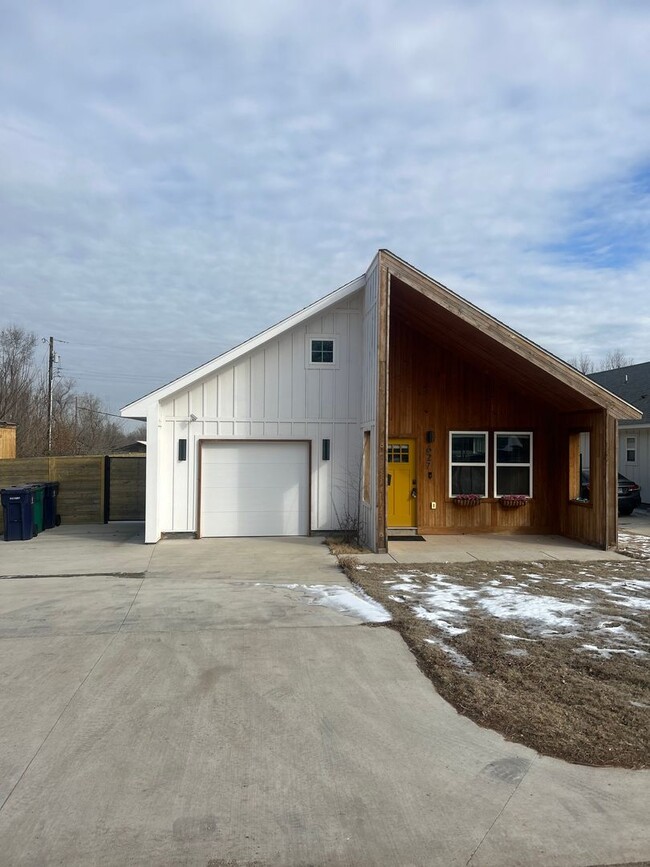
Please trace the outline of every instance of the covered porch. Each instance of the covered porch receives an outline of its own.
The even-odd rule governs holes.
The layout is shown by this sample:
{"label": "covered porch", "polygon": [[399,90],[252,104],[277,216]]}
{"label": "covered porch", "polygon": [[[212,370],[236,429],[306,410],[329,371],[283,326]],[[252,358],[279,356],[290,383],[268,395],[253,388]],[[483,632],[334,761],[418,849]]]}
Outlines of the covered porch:
{"label": "covered porch", "polygon": [[[549,353],[431,279],[387,253],[385,341],[385,441],[378,446],[378,548],[401,562],[494,560],[579,559],[596,548],[608,551],[617,545],[617,493],[616,462],[617,420],[633,409]],[[424,536],[425,542],[391,541],[391,536],[409,534]]]}

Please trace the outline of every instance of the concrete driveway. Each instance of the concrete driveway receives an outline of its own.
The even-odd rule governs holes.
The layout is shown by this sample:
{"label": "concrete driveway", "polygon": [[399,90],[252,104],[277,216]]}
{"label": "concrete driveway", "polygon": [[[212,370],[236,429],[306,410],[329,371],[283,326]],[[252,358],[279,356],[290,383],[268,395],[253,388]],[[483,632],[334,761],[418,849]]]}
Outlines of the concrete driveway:
{"label": "concrete driveway", "polygon": [[[390,865],[394,867],[621,864],[650,858],[647,809],[650,798],[649,773],[585,768],[538,756],[461,717],[434,692],[396,632],[315,603],[315,589],[345,583],[326,547],[310,539],[166,541],[152,548],[133,544],[133,528],[110,526],[92,538],[48,531],[33,542],[2,545],[1,568],[22,549],[23,573],[37,577],[0,580],[2,711],[0,725],[0,863],[15,865],[185,865],[267,867],[279,865]],[[70,577],[47,576],[48,544],[55,569]]]}

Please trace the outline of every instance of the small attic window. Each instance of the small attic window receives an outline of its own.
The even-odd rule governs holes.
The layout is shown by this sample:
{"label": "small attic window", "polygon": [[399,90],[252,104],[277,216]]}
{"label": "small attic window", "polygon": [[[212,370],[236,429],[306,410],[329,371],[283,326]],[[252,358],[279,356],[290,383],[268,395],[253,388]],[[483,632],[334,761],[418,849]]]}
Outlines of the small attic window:
{"label": "small attic window", "polygon": [[330,336],[309,336],[307,343],[307,365],[310,367],[322,367],[324,368],[337,366],[336,351],[336,342],[334,337]]}
{"label": "small attic window", "polygon": [[334,341],[330,339],[321,340],[317,339],[311,339],[311,363],[334,363]]}

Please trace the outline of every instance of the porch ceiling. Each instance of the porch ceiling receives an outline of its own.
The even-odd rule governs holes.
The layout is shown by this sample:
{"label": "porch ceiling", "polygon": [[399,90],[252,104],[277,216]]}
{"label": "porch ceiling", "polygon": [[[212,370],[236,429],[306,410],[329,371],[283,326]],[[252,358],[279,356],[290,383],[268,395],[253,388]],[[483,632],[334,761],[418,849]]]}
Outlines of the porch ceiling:
{"label": "porch ceiling", "polygon": [[[604,405],[595,401],[557,376],[542,368],[526,355],[532,355],[530,344],[522,338],[519,352],[504,345],[497,337],[487,333],[478,324],[474,324],[461,317],[460,313],[446,307],[392,275],[390,295],[390,317],[400,319],[410,327],[462,357],[475,366],[499,377],[518,390],[528,394],[538,395],[541,400],[563,412],[602,409]],[[517,338],[516,332],[509,332]]]}

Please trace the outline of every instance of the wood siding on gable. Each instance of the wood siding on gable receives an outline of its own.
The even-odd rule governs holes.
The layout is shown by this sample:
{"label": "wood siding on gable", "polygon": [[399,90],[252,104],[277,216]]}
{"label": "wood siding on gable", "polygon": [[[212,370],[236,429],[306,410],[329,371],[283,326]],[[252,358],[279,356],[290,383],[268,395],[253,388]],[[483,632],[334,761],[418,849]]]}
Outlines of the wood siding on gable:
{"label": "wood siding on gable", "polygon": [[[413,437],[416,442],[418,492],[417,501],[417,522],[420,533],[477,532],[481,531],[558,532],[560,524],[558,505],[561,484],[558,463],[558,414],[534,396],[524,395],[487,371],[471,365],[452,351],[393,317],[390,330],[389,437]],[[505,510],[493,496],[494,460],[493,435],[495,431],[533,432],[533,497],[524,507]],[[449,431],[488,431],[488,496],[478,507],[460,508],[449,496]],[[431,431],[432,442],[427,444],[427,431]]]}
{"label": "wood siding on gable", "polygon": [[[266,439],[309,439],[311,443],[312,477],[311,530],[336,530],[339,516],[355,506],[358,489],[354,475],[360,464],[361,440],[359,430],[361,395],[361,290],[338,303],[335,307],[282,334],[232,364],[161,403],[160,440],[161,477],[171,475],[171,492],[160,500],[159,532],[193,532],[196,528],[197,440],[209,438]],[[309,337],[320,335],[334,336],[336,343],[336,362],[331,368],[313,367],[308,363]],[[177,461],[177,443],[181,437],[188,440],[187,461]],[[330,460],[322,460],[322,441],[330,439]]]}

